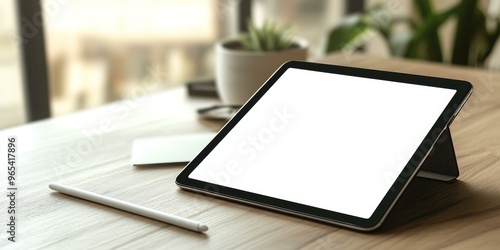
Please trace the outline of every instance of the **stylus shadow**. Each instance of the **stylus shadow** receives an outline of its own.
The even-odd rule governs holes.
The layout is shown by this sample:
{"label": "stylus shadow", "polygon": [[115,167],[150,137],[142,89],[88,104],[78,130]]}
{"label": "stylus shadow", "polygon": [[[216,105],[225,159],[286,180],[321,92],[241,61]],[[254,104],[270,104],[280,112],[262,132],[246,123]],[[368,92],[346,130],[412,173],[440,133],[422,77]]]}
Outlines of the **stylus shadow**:
{"label": "stylus shadow", "polygon": [[414,178],[389,214],[381,227],[373,232],[375,234],[390,234],[396,232],[400,233],[403,229],[410,229],[417,226],[421,229],[434,227],[446,222],[478,212],[482,209],[486,209],[496,203],[498,197],[489,193],[474,189],[467,183],[459,180],[453,183],[448,183],[421,178]]}
{"label": "stylus shadow", "polygon": [[135,165],[131,165],[137,170],[148,170],[162,168],[170,168],[183,167],[187,165],[187,163],[160,163],[158,164],[153,164]]}
{"label": "stylus shadow", "polygon": [[[72,203],[71,205],[78,206],[91,206],[93,207],[98,206],[98,209],[103,213],[107,213],[107,212],[116,214],[122,217],[126,217],[142,221],[146,223],[158,227],[148,233],[156,233],[160,230],[168,230],[168,234],[173,232],[183,236],[188,236],[199,239],[209,239],[208,234],[195,232],[187,229],[182,228],[149,218],[148,218],[128,212],[90,201],[83,200],[75,197],[70,196],[56,192],[52,192],[50,195],[51,198],[60,199],[65,199],[65,202]],[[75,221],[78,221],[79,224],[83,218],[79,218],[75,217]],[[89,218],[89,223],[93,223],[91,220],[94,218]],[[111,223],[117,220],[110,220]],[[138,228],[134,228],[135,231]],[[136,224],[133,225],[137,226]]]}

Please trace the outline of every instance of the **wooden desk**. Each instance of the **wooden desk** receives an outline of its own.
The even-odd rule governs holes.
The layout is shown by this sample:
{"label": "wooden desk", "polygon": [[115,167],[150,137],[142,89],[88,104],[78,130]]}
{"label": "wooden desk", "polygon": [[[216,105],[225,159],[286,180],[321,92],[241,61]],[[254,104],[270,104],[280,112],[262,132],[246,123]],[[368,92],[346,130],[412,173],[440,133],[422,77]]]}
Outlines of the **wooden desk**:
{"label": "wooden desk", "polygon": [[[199,120],[194,112],[197,107],[204,107],[216,101],[209,99],[189,99],[182,88],[151,96],[145,99],[136,99],[76,114],[29,124],[0,132],[3,145],[8,135],[17,135],[19,143],[18,220],[17,244],[18,249],[49,248],[65,249],[86,248],[136,248],[191,249],[195,248],[226,249],[245,248],[264,249],[275,248],[280,249],[311,248],[315,249],[348,248],[471,248],[481,247],[498,248],[500,241],[500,74],[477,69],[455,67],[418,62],[353,55],[347,59],[340,54],[321,61],[329,63],[462,79],[472,82],[476,92],[452,126],[452,132],[461,173],[458,183],[448,184],[420,179],[413,182],[393,211],[382,229],[373,233],[361,233],[240,204],[183,191],[175,185],[174,179],[183,166],[132,167],[130,163],[131,145],[133,138],[219,130],[223,123]],[[202,221],[211,226],[206,235],[197,233],[53,192],[47,187],[48,183],[56,181],[145,206]],[[11,244],[6,239],[7,202],[3,194],[1,215],[2,233],[0,248]],[[89,138],[84,134],[93,133],[101,127],[110,130]],[[2,189],[6,190],[5,169],[1,171]],[[75,149],[81,152],[75,156]]]}

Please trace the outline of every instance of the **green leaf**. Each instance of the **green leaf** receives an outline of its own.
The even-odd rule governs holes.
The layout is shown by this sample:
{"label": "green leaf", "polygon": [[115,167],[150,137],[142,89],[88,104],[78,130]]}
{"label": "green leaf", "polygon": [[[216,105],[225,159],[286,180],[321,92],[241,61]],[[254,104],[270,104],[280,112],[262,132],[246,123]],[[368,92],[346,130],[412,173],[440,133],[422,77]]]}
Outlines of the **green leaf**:
{"label": "green leaf", "polygon": [[292,39],[288,37],[289,24],[279,27],[274,23],[266,20],[261,28],[257,28],[249,19],[248,21],[248,34],[244,36],[240,36],[239,40],[244,48],[244,49],[252,51],[277,51],[289,48],[292,44]]}
{"label": "green leaf", "polygon": [[287,37],[282,37],[282,39],[280,41],[280,50],[281,50],[291,47],[292,43],[293,45],[293,40],[291,38]]}
{"label": "green leaf", "polygon": [[239,41],[240,41],[244,49],[249,50],[251,50],[252,46],[250,38],[248,34],[243,34],[245,35],[240,35],[239,37]]}
{"label": "green leaf", "polygon": [[[426,50],[424,55],[425,59],[427,59],[431,61],[442,62],[443,60],[442,54],[441,43],[439,38],[438,31],[439,26],[430,26],[427,35],[427,39],[424,40]],[[416,8],[420,14],[422,20],[433,18],[435,15],[434,10],[432,4],[429,0],[414,0],[413,2]]]}
{"label": "green leaf", "polygon": [[269,51],[269,37],[271,33],[271,30],[270,25],[268,20],[265,20],[262,29],[258,32],[259,34],[259,38],[262,46],[262,50],[265,51]]}
{"label": "green leaf", "polygon": [[275,35],[273,33],[269,33],[269,34],[266,40],[266,50],[269,51],[273,51],[277,50],[276,41]]}
{"label": "green leaf", "polygon": [[374,29],[364,21],[361,14],[357,14],[347,18],[338,26],[329,32],[327,43],[326,52],[328,53],[340,51],[346,48],[353,47],[357,47],[367,42],[370,38],[370,34],[374,32]]}
{"label": "green leaf", "polygon": [[469,52],[471,48],[472,40],[472,35],[475,29],[473,20],[474,16],[474,11],[477,4],[477,0],[462,0],[459,5],[458,21],[456,27],[455,37],[452,55],[452,63],[460,65],[468,65],[469,61]]}
{"label": "green leaf", "polygon": [[249,22],[248,29],[249,27],[249,33],[251,45],[251,50],[256,51],[260,51],[262,50],[262,46],[260,40],[258,32],[252,22]]}
{"label": "green leaf", "polygon": [[497,26],[493,32],[488,32],[487,24],[488,20],[484,14],[479,8],[475,8],[474,17],[473,23],[476,28],[473,37],[471,45],[471,49],[469,54],[469,58],[468,65],[483,66],[485,60],[491,53],[494,47],[500,31],[498,24],[498,20],[496,20]]}
{"label": "green leaf", "polygon": [[469,65],[471,63],[482,66],[493,50],[498,39],[500,35],[500,21],[498,18],[494,19],[495,24],[496,26],[493,31],[489,32],[487,26],[488,22],[487,18],[483,12],[477,8],[475,12],[475,27],[479,27],[476,29],[475,38],[472,44],[472,50],[478,52],[478,55],[475,55],[476,61],[472,62],[469,61]]}
{"label": "green leaf", "polygon": [[426,58],[421,54],[429,54],[428,49],[429,49],[425,41],[429,35],[433,33],[445,22],[452,16],[458,13],[459,9],[459,6],[455,6],[440,13],[432,15],[427,18],[419,25],[415,31],[411,40],[408,45],[406,50],[404,56],[408,58]]}
{"label": "green leaf", "polygon": [[489,40],[491,44],[495,44],[500,35],[500,20],[498,18],[494,20],[496,21],[495,22],[496,26],[494,31],[488,34],[488,40]]}
{"label": "green leaf", "polygon": [[419,14],[421,19],[424,19],[430,16],[434,15],[434,12],[432,4],[429,0],[414,0],[413,2]]}

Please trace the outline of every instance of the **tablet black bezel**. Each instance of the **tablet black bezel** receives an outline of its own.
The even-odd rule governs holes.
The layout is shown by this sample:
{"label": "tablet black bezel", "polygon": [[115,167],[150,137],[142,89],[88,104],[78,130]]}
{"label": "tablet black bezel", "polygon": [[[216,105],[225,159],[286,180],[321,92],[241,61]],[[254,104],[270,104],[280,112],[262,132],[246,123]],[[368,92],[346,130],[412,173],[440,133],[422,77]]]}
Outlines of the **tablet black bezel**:
{"label": "tablet black bezel", "polygon": [[[216,136],[181,172],[176,179],[176,183],[181,187],[252,204],[323,221],[362,230],[371,230],[380,226],[385,217],[399,197],[408,183],[414,176],[430,151],[433,145],[443,131],[448,127],[471,93],[473,88],[469,82],[458,80],[408,74],[357,68],[297,61],[289,61],[281,66],[220,131]],[[289,68],[294,68],[329,73],[397,82],[404,84],[413,84],[451,89],[456,89],[455,94],[432,128],[428,133],[390,189],[378,206],[370,218],[366,219],[292,202],[205,182],[188,178],[191,173],[228,133],[245,115]]]}

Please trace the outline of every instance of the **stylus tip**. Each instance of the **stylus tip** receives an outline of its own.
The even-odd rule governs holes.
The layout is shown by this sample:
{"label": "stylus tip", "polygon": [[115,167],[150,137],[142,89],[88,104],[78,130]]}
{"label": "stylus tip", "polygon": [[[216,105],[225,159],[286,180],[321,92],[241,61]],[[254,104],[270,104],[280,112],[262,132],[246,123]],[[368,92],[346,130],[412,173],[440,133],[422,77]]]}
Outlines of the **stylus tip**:
{"label": "stylus tip", "polygon": [[198,226],[199,231],[204,232],[208,230],[208,226],[201,224]]}

